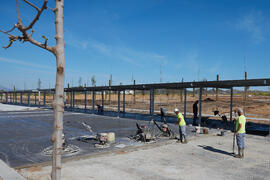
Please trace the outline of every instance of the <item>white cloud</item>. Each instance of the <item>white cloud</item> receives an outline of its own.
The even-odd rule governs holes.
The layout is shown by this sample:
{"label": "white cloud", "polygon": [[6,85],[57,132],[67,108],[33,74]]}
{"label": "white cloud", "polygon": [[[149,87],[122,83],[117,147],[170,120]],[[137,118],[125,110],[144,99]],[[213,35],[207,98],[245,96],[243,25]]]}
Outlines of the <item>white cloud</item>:
{"label": "white cloud", "polygon": [[249,13],[240,18],[236,24],[236,28],[242,31],[248,32],[251,36],[252,39],[255,44],[257,44],[261,43],[266,40],[263,29],[263,17],[261,12],[259,11],[253,11]]}

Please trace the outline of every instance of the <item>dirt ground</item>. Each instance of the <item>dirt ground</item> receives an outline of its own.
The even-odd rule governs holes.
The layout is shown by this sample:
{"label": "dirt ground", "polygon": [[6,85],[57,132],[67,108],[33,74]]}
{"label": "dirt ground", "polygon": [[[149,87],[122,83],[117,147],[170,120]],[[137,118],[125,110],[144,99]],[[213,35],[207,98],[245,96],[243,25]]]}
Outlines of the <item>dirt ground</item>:
{"label": "dirt ground", "polygon": [[[232,134],[229,133],[224,136],[208,135],[201,135],[190,139],[188,144],[180,144],[170,140],[170,143],[160,145],[154,144],[145,148],[141,148],[130,150],[123,149],[116,153],[112,153],[99,156],[87,156],[83,158],[74,159],[63,163],[62,170],[62,180],[88,180],[92,179],[97,180],[115,179],[136,180],[160,180],[203,179],[214,180],[218,179],[251,180],[257,179],[264,180],[268,180],[270,176],[270,156],[269,151],[270,145],[270,141],[269,137],[264,137],[249,135],[246,136],[245,159],[236,159],[231,155],[232,149]],[[51,168],[50,166],[38,166],[19,170],[20,173],[29,180],[49,180]]]}

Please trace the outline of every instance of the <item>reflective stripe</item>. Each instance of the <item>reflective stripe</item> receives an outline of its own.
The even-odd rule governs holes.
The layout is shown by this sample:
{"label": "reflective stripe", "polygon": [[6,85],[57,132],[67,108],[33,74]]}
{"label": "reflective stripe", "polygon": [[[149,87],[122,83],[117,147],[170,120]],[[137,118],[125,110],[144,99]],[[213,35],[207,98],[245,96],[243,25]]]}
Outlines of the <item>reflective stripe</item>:
{"label": "reflective stripe", "polygon": [[[182,114],[179,112],[177,116],[177,118],[180,122],[179,121],[179,126],[183,126],[187,124],[186,123]],[[181,117],[181,122],[180,120]]]}

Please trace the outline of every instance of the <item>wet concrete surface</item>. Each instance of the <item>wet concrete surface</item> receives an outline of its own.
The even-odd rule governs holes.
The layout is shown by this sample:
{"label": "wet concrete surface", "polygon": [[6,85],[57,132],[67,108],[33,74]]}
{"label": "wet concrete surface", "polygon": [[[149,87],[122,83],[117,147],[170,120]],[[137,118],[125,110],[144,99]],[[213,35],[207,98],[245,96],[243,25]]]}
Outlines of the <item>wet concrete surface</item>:
{"label": "wet concrete surface", "polygon": [[[0,158],[10,166],[15,167],[23,166],[43,162],[50,161],[52,157],[43,155],[42,151],[52,145],[51,136],[53,129],[53,110],[45,110],[43,111],[10,112],[0,112]],[[129,140],[128,136],[136,134],[136,122],[143,124],[149,125],[149,121],[137,120],[131,119],[88,114],[69,112],[64,112],[64,132],[67,140],[67,144],[71,144],[80,148],[80,151],[74,154],[64,155],[64,157],[69,156],[77,156],[97,152],[109,151],[115,148],[116,145],[123,144],[126,146],[133,146],[135,145],[140,146],[144,144],[135,142]],[[115,132],[116,142],[112,147],[104,149],[95,148],[94,144],[99,143],[96,141],[84,142],[76,140],[76,137],[82,136],[91,134],[82,126],[81,122],[84,122],[92,127],[95,132]],[[177,134],[177,126],[171,125],[170,126]],[[188,134],[191,134],[191,129],[188,129]],[[158,133],[158,129],[154,130]]]}

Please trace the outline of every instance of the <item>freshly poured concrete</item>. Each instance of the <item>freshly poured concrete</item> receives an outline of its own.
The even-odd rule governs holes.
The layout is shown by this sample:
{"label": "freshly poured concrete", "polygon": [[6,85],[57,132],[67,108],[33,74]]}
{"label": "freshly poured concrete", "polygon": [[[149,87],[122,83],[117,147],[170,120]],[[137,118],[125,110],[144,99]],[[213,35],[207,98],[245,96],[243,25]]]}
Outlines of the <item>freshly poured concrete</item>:
{"label": "freshly poured concrete", "polygon": [[[91,179],[100,180],[125,179],[126,180],[168,180],[172,179],[179,180],[193,179],[224,180],[232,179],[237,180],[269,180],[270,174],[270,142],[269,137],[263,137],[251,135],[246,135],[246,153],[244,159],[236,159],[231,155],[232,149],[232,134],[227,134],[226,136],[202,135],[200,137],[192,138],[188,144],[171,143],[158,146],[154,144],[147,147],[130,150],[123,150],[116,153],[107,154],[102,156],[87,156],[84,158],[71,160],[63,163],[62,170],[62,180],[87,180]],[[21,169],[20,173],[24,176],[33,180],[37,180],[41,178],[48,179],[51,170],[50,166],[38,166],[28,169]]]}

